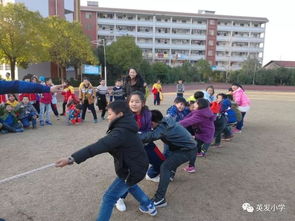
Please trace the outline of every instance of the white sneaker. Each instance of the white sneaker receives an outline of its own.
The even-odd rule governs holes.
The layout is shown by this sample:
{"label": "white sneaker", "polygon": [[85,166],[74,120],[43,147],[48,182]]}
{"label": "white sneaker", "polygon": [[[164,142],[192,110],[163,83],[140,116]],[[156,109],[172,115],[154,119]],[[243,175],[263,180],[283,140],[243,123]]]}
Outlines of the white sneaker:
{"label": "white sneaker", "polygon": [[126,211],[126,206],[124,202],[124,199],[121,198],[120,197],[115,205],[117,209],[118,210],[122,212]]}
{"label": "white sneaker", "polygon": [[160,179],[160,176],[159,175],[153,178],[149,177],[146,173],[145,179],[151,181],[158,183],[159,183]]}

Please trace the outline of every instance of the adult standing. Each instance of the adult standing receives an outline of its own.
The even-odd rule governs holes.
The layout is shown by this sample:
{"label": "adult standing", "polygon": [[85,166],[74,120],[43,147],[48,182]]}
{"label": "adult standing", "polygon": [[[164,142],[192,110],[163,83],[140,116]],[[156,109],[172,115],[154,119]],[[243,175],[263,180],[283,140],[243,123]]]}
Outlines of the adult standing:
{"label": "adult standing", "polygon": [[95,110],[94,103],[95,95],[95,91],[92,85],[88,79],[86,77],[80,85],[79,90],[79,95],[80,103],[83,105],[82,110],[82,119],[84,122],[87,109],[88,108],[92,112],[94,120],[94,123],[97,123],[97,116]]}
{"label": "adult standing", "polygon": [[144,81],[141,75],[137,73],[137,72],[134,68],[130,68],[128,71],[128,75],[124,80],[124,87],[123,85],[124,96],[127,97],[133,92],[135,91],[139,91],[145,94]]}
{"label": "adult standing", "polygon": [[242,117],[241,121],[238,122],[236,128],[232,131],[235,133],[241,133],[242,127],[243,129],[244,119],[246,113],[250,108],[250,101],[243,88],[240,84],[236,83],[234,83],[232,84],[233,96],[234,100],[237,104],[240,111],[242,115]]}

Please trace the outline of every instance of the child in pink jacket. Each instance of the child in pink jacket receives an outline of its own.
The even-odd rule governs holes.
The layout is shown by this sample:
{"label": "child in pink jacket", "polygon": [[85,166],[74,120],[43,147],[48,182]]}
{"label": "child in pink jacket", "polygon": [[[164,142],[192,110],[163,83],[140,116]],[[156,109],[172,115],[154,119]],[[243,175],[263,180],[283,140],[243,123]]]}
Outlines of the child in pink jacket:
{"label": "child in pink jacket", "polygon": [[236,128],[232,131],[235,133],[241,133],[241,131],[243,127],[244,118],[246,114],[246,113],[250,108],[250,101],[248,97],[245,93],[243,88],[240,84],[234,83],[233,85],[232,83],[233,96],[234,100],[238,105],[239,106],[238,108],[241,112],[242,116],[242,120],[238,122]]}

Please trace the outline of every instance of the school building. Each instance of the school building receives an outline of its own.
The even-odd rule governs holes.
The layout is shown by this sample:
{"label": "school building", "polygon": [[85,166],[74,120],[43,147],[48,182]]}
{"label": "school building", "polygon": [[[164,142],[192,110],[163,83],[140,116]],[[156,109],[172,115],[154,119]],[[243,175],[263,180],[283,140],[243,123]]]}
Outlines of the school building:
{"label": "school building", "polygon": [[198,13],[188,13],[161,11],[155,11],[98,7],[98,3],[96,6],[81,6],[81,22],[85,32],[90,38],[94,42],[104,38],[107,45],[115,41],[121,36],[129,35],[134,37],[137,45],[141,48],[142,52],[144,58],[151,62],[163,62],[172,66],[180,65],[186,61],[194,63],[201,59],[206,59],[210,64],[214,70],[219,70],[223,71],[232,70],[237,70],[241,68],[241,63],[249,57],[259,59],[262,64],[263,59],[266,23],[268,22],[268,18],[224,15],[218,15],[213,11],[198,10]]}

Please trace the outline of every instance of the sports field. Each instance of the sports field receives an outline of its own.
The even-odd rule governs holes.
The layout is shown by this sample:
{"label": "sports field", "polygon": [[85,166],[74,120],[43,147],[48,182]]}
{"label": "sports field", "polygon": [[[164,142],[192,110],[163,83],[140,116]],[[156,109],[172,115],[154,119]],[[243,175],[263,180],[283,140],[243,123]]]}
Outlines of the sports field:
{"label": "sports field", "polygon": [[[211,148],[206,158],[197,159],[197,165],[198,171],[194,174],[188,174],[180,168],[177,172],[175,180],[169,186],[167,197],[168,206],[164,208],[159,208],[157,216],[153,218],[139,212],[137,202],[129,195],[126,200],[127,211],[123,213],[114,210],[112,221],[131,220],[202,221],[295,221],[295,119],[294,115],[295,101],[295,92],[253,91],[246,90],[252,102],[251,110],[247,113],[243,133],[235,135],[232,142],[223,143],[223,148],[215,149]],[[107,154],[103,154],[91,159],[80,165],[75,165],[61,169],[50,168],[10,182],[0,184],[0,218],[10,221],[86,221],[94,220],[97,214],[99,203],[104,191],[115,177],[113,162],[111,156]],[[64,119],[58,121],[52,120],[54,125],[36,129],[28,129],[24,133],[0,135],[0,180],[4,178],[54,162],[61,157],[68,156],[73,152],[95,141],[104,135],[107,128],[107,122],[92,123],[92,114],[88,112],[86,122],[78,126],[67,126]],[[158,184],[144,180],[139,184],[151,198]],[[161,106],[157,107],[164,112],[173,102],[175,93],[167,93]],[[251,213],[243,210],[242,203],[249,203],[255,210]],[[154,109],[152,102],[152,95],[148,102],[150,109]],[[163,143],[158,142],[161,148]]]}

